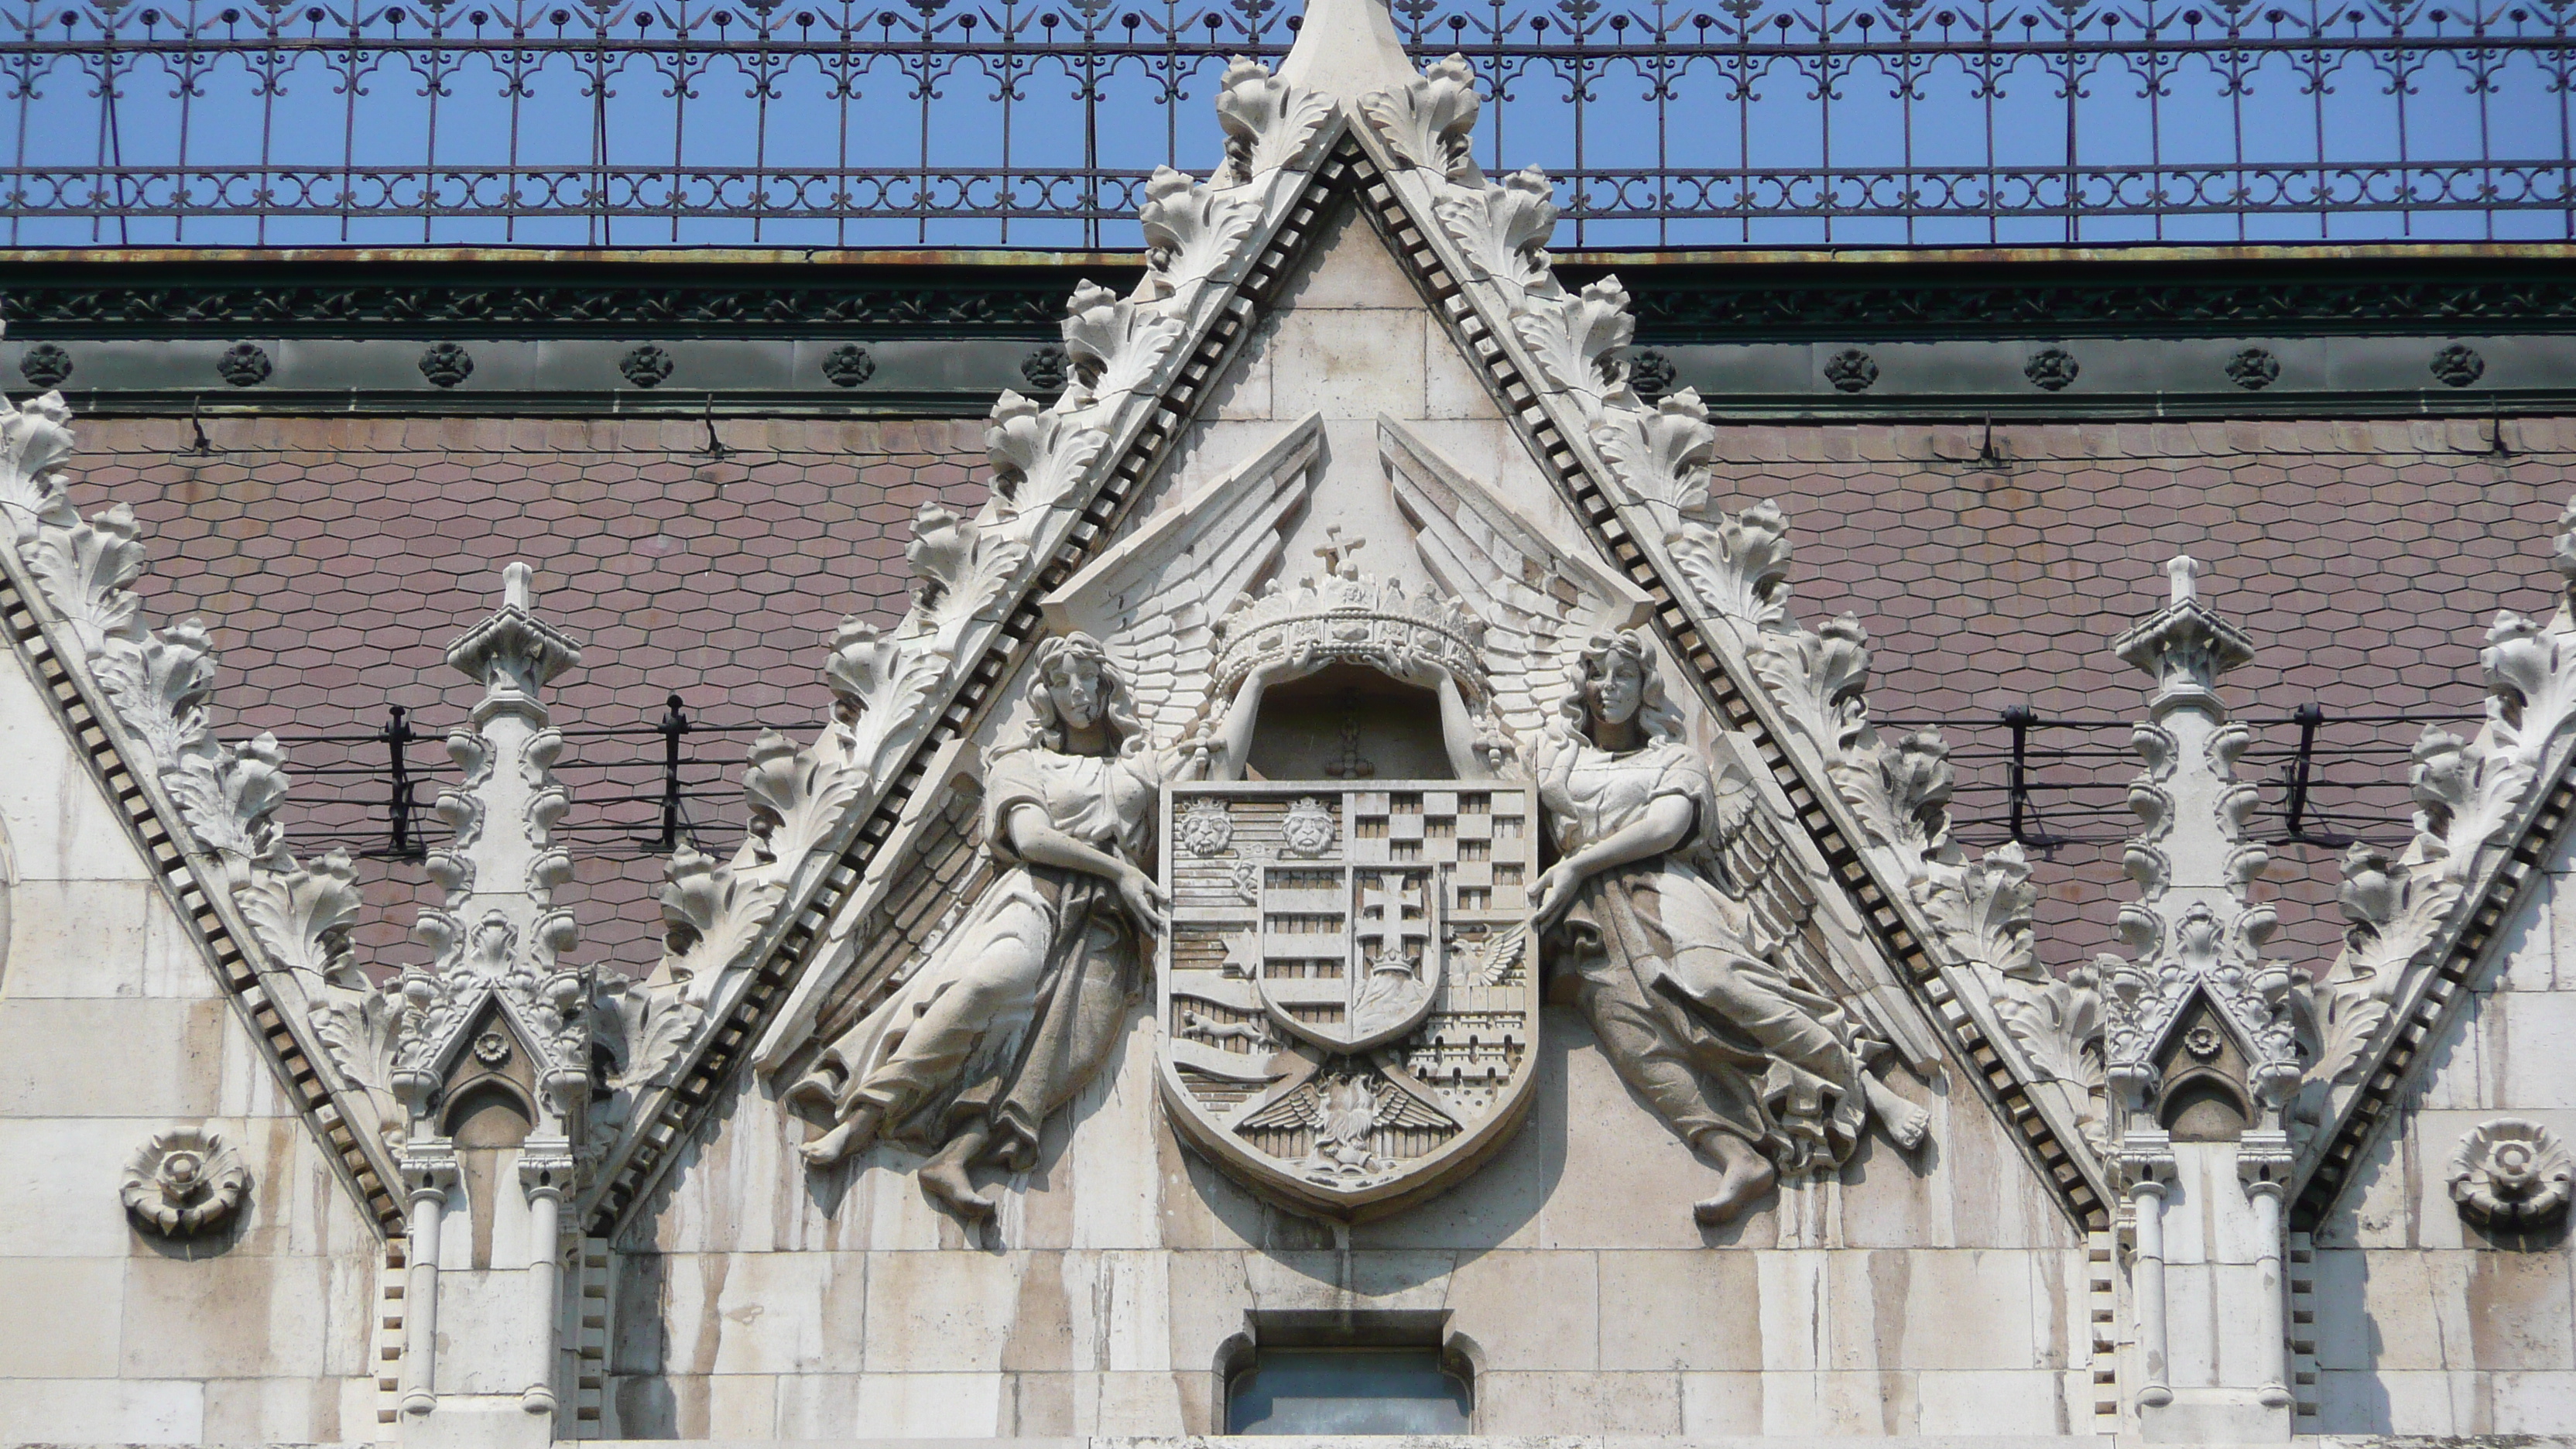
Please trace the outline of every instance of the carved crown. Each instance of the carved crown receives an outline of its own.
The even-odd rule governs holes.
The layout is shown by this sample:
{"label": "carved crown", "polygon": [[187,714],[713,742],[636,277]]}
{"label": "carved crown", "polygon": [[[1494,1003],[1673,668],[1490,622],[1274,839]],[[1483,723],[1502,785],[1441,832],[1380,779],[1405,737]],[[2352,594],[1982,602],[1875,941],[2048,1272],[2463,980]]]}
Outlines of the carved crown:
{"label": "carved crown", "polygon": [[1260,663],[1311,649],[1318,657],[1400,670],[1410,666],[1438,664],[1475,694],[1484,692],[1483,623],[1460,603],[1434,594],[1409,592],[1400,580],[1377,580],[1344,565],[1316,578],[1240,601],[1218,624],[1219,650],[1215,666],[1217,698],[1228,697]]}

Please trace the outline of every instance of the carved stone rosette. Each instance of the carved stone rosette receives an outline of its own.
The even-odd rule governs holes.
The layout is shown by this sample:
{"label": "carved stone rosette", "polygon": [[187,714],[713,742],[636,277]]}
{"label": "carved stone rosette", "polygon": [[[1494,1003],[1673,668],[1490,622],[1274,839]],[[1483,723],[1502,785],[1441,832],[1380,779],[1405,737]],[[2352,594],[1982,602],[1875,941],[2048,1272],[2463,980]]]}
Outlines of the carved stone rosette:
{"label": "carved stone rosette", "polygon": [[2466,1135],[2453,1159],[2449,1179],[2449,1192],[2465,1218],[2503,1228],[2535,1226],[2562,1214],[2569,1205],[2576,1164],[2565,1142],[2540,1124],[2517,1118],[2497,1118],[2481,1124]]}
{"label": "carved stone rosette", "polygon": [[127,1163],[121,1193],[123,1204],[136,1226],[165,1237],[183,1239],[222,1227],[238,1212],[247,1195],[252,1177],[237,1155],[216,1133],[201,1127],[179,1127],[152,1137]]}

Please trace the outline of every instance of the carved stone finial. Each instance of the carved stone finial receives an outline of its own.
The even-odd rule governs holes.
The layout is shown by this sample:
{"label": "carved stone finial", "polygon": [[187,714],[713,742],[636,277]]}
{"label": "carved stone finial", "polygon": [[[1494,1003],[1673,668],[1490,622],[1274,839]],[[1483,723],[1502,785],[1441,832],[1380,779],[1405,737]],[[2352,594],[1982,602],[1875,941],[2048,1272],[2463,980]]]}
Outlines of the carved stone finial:
{"label": "carved stone finial", "polygon": [[2124,633],[2113,643],[2116,657],[2158,677],[2161,687],[2150,708],[2157,718],[2189,702],[2216,708],[2216,718],[2224,719],[2225,711],[2215,705],[2215,685],[2223,674],[2250,661],[2255,651],[2249,639],[2202,603],[2197,596],[2198,561],[2180,554],[2165,566],[2170,583],[2170,600],[2165,608]]}
{"label": "carved stone finial", "polygon": [[523,562],[513,562],[504,569],[504,597],[501,609],[450,644],[445,657],[451,666],[487,687],[487,697],[477,712],[478,722],[489,710],[504,704],[531,709],[536,694],[556,675],[580,662],[580,649],[571,639],[535,618],[531,568]]}
{"label": "carved stone finial", "polygon": [[185,1127],[156,1135],[128,1161],[121,1193],[123,1204],[138,1226],[167,1237],[184,1238],[221,1226],[237,1212],[250,1185],[250,1174],[220,1136],[201,1127]]}
{"label": "carved stone finial", "polygon": [[2176,605],[2189,604],[2196,599],[2196,581],[2200,568],[2198,561],[2185,554],[2180,554],[2166,562],[2165,569],[2170,581],[2170,603]]}
{"label": "carved stone finial", "polygon": [[2499,1118],[2481,1124],[2466,1135],[2453,1161],[2449,1191],[2465,1217],[2500,1227],[2534,1226],[2564,1211],[2569,1204],[2576,1166],[2565,1143],[2541,1124],[2514,1118]]}

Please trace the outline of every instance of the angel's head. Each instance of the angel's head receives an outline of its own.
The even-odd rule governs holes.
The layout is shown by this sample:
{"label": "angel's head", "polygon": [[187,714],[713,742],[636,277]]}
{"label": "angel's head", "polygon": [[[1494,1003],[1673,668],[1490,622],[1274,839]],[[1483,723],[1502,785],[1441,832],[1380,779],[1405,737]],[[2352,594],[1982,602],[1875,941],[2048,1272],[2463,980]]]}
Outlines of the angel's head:
{"label": "angel's head", "polygon": [[1018,747],[1066,751],[1073,738],[1098,730],[1107,737],[1111,753],[1134,754],[1145,748],[1146,736],[1125,676],[1097,639],[1085,633],[1075,632],[1048,639],[1039,646],[1032,666],[1027,694],[1032,719]]}
{"label": "angel's head", "polygon": [[1630,629],[1591,636],[1580,648],[1568,668],[1568,690],[1560,701],[1561,725],[1568,733],[1598,742],[1604,730],[1622,734],[1631,724],[1648,741],[1659,743],[1680,740],[1684,723],[1663,695],[1653,646],[1642,630]]}

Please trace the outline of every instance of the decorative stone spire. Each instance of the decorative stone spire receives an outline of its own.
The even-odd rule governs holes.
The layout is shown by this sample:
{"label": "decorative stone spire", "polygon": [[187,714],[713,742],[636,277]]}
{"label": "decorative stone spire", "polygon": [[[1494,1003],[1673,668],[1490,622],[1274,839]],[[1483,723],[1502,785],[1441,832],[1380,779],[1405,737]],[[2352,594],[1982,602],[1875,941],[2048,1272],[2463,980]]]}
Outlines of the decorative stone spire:
{"label": "decorative stone spire", "polygon": [[399,985],[411,1011],[396,1054],[395,1088],[425,1111],[458,1035],[495,996],[541,1061],[538,1082],[550,1095],[578,1092],[587,1072],[580,976],[562,963],[578,938],[572,914],[551,905],[551,894],[573,871],[569,853],[550,842],[551,827],[570,805],[551,768],[564,745],[538,695],[551,679],[580,660],[573,641],[535,617],[530,568],[515,562],[506,568],[503,606],[448,647],[447,662],[486,688],[467,726],[451,732],[446,747],[465,778],[438,798],[434,811],[455,833],[450,846],[430,856],[429,872],[447,891],[443,905],[422,911],[413,937],[432,949],[432,962],[406,971]]}
{"label": "decorative stone spire", "polygon": [[1289,86],[1333,97],[1347,104],[1371,93],[1402,89],[1416,79],[1416,71],[1395,30],[1386,0],[1309,0],[1291,52],[1283,62],[1277,78]]}
{"label": "decorative stone spire", "polygon": [[[2136,956],[2113,971],[2106,1076],[2131,1113],[2149,1115],[2169,1070],[2217,1071],[2231,1078],[2249,1124],[2261,1114],[2256,1097],[2276,1108],[2299,1077],[2288,1004],[2291,976],[2285,966],[2260,960],[2260,946],[2276,927],[2275,912],[2247,894],[2270,862],[2267,850],[2246,838],[2245,825],[2259,802],[2255,785],[2234,779],[2233,766],[2251,740],[2245,726],[2231,721],[2215,687],[2220,676],[2254,657],[2251,643],[2198,599],[2199,563],[2185,555],[2169,561],[2170,602],[2114,642],[2118,658],[2155,676],[2158,686],[2132,740],[2147,769],[2130,785],[2129,802],[2144,824],[2125,850],[2125,867],[2141,888],[2140,898],[2121,909],[2119,929]],[[2176,1035],[2184,1036],[2180,1062],[2173,1061]]]}

